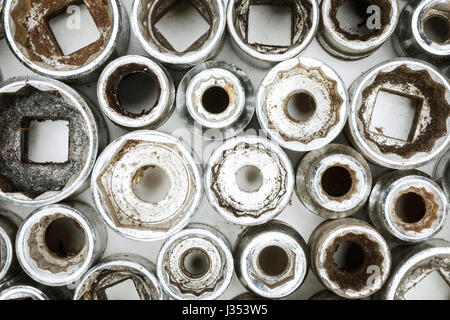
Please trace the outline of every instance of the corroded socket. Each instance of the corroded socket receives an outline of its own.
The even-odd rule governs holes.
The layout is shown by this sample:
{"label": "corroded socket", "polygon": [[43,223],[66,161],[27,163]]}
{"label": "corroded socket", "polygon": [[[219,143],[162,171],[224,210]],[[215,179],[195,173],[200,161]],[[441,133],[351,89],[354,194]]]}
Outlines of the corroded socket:
{"label": "corroded socket", "polygon": [[108,300],[108,289],[112,288],[126,281],[132,281],[138,296],[140,300],[164,300],[165,296],[155,275],[155,265],[148,260],[140,256],[131,254],[117,254],[106,258],[87,272],[80,281],[75,291],[73,300]]}
{"label": "corroded socket", "polygon": [[[449,132],[450,122],[449,116],[450,108],[450,84],[434,67],[421,61],[407,58],[400,58],[381,63],[359,77],[350,87],[350,114],[347,126],[347,135],[356,149],[372,162],[378,165],[394,169],[413,169],[421,166],[439,157],[448,147],[450,143],[450,136]],[[387,116],[380,123],[374,122],[375,114],[381,114],[385,109],[378,108],[389,108],[392,118],[404,121],[408,119],[408,123],[394,124]],[[388,96],[386,100],[381,100],[380,95]],[[401,127],[403,132],[397,131],[395,127]]]}
{"label": "corroded socket", "polygon": [[447,197],[447,200],[450,201],[450,151],[446,152],[443,156],[437,163],[434,170],[433,176],[436,181],[441,183],[443,189]]}
{"label": "corroded socket", "polygon": [[17,261],[16,255],[15,244],[17,231],[21,223],[21,218],[14,213],[0,208],[0,285],[1,285],[8,281],[20,271],[19,265]]}
{"label": "corroded socket", "polygon": [[385,282],[389,274],[391,266],[391,257],[390,250],[385,240],[377,231],[364,221],[352,218],[342,219],[324,222],[316,228],[309,241],[311,257],[311,264],[312,270],[329,290],[343,298],[354,299],[359,299],[370,296],[379,290]]}
{"label": "corroded socket", "polygon": [[368,206],[368,210],[370,218],[374,226],[387,238],[402,242],[413,243],[421,242],[432,238],[443,228],[448,214],[448,201],[442,189],[429,176],[422,172],[417,170],[407,170],[388,173],[379,179],[372,190]]}
{"label": "corroded socket", "polygon": [[205,225],[197,224],[192,224],[167,240],[159,252],[157,262],[157,274],[163,288],[173,299],[184,300],[188,299],[197,300],[211,300],[219,298],[224,292],[230,284],[233,273],[233,257],[228,242],[220,232],[213,228]]}
{"label": "corroded socket", "polygon": [[327,219],[334,219],[343,218],[351,215],[358,211],[366,202],[369,197],[372,185],[372,177],[370,169],[364,158],[357,152],[353,149],[347,146],[338,144],[330,144],[320,149],[309,153],[303,158],[298,167],[296,179],[296,191],[297,195],[302,202],[310,211]]}
{"label": "corroded socket", "polygon": [[262,297],[273,299],[285,297],[297,290],[306,278],[308,272],[309,262],[308,248],[302,236],[290,226],[282,222],[273,220],[263,225],[257,226],[249,227],[242,232],[238,238],[234,252],[234,260],[236,273],[242,284],[252,292]]}
{"label": "corroded socket", "polygon": [[90,269],[103,254],[106,246],[107,238],[106,228],[94,210],[88,206],[78,202],[67,204],[59,204],[42,207],[31,214],[25,220],[18,231],[16,245],[17,257],[24,271],[34,280],[48,286],[61,286],[70,284],[80,279],[83,274]]}
{"label": "corroded socket", "polygon": [[[303,152],[318,149],[333,141],[343,129],[347,118],[348,110],[348,97],[345,84],[336,72],[321,61],[310,58],[299,57],[280,63],[268,72],[259,89],[257,95],[256,109],[259,123],[272,139],[281,146],[290,150]],[[294,115],[294,110],[298,111],[299,115]]]}
{"label": "corroded socket", "polygon": [[[5,33],[8,44],[14,54],[21,63],[36,73],[63,81],[82,83],[86,81],[93,81],[97,79],[103,67],[112,59],[125,54],[128,47],[129,35],[129,25],[127,13],[120,0],[108,0],[104,1],[90,0],[77,1],[69,0],[56,1],[44,0],[5,0],[4,14]],[[63,52],[49,24],[50,20],[58,15],[71,12],[75,15],[80,15],[81,10],[79,5],[86,5],[99,33],[99,39],[72,53]],[[81,28],[74,21],[72,15],[72,20],[66,24],[68,29]]]}

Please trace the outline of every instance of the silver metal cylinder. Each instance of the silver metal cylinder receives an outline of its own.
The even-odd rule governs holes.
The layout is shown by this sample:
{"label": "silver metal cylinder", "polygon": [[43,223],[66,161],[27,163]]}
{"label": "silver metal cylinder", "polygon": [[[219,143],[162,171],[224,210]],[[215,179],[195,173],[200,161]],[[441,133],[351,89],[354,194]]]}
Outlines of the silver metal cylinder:
{"label": "silver metal cylinder", "polygon": [[[157,25],[170,11],[175,9],[179,2],[173,0],[169,1],[165,0],[134,0],[131,17],[132,30],[144,49],[151,57],[168,66],[177,69],[185,69],[193,67],[214,57],[223,45],[226,23],[225,10],[225,6],[222,0],[205,0],[190,2],[209,26],[208,30],[186,49],[175,49],[163,32],[159,29]],[[187,21],[183,28],[191,28]]]}
{"label": "silver metal cylinder", "polygon": [[450,203],[450,151],[447,151],[437,163],[434,169],[433,178],[442,185],[442,187],[446,195],[448,203],[449,201]]}
{"label": "silver metal cylinder", "polygon": [[[88,0],[84,1],[99,32],[99,39],[72,53],[63,52],[47,21],[47,17],[64,12],[75,14],[81,14],[79,8],[73,13],[73,2],[68,0],[53,2],[47,2],[37,1],[30,3],[25,0],[5,0],[4,13],[5,20],[4,22],[6,39],[11,50],[21,63],[36,73],[63,81],[80,83],[97,79],[103,67],[112,59],[125,54],[128,47],[129,35],[129,23],[127,14],[120,0],[110,0],[104,1]],[[81,26],[74,25],[69,28],[81,28]]]}
{"label": "silver metal cylinder", "polygon": [[252,119],[255,109],[254,90],[249,77],[243,70],[231,64],[225,62],[209,61],[197,66],[189,71],[183,78],[178,88],[177,95],[177,111],[180,117],[188,128],[192,129],[196,135],[209,140],[225,140],[234,136],[242,132]]}
{"label": "silver metal cylinder", "polygon": [[61,286],[70,284],[76,281],[100,259],[104,252],[107,240],[107,230],[95,211],[87,205],[77,202],[67,204],[58,204],[42,207],[28,216],[22,224],[17,235],[16,247],[17,257],[24,271],[34,280],[48,286]]}
{"label": "silver metal cylinder", "polygon": [[164,300],[165,296],[155,275],[155,265],[148,260],[140,256],[132,254],[117,254],[104,259],[86,273],[80,281],[76,288],[73,299],[76,300],[110,300],[115,298],[110,290],[115,286],[122,284],[127,281],[131,281],[136,291],[137,297],[141,300]]}
{"label": "silver metal cylinder", "polygon": [[450,278],[449,274],[450,266],[450,242],[440,239],[432,239],[422,243],[412,246],[397,247],[393,252],[393,266],[392,271],[387,281],[382,290],[377,293],[377,298],[388,300],[403,300],[410,289],[411,289],[433,272],[438,272],[441,277],[446,281],[447,285],[450,283]]}
{"label": "silver metal cylinder", "polygon": [[408,2],[401,14],[399,22],[393,38],[394,47],[399,55],[404,56],[408,56],[426,61],[440,67],[448,67],[450,64],[450,3],[446,0],[414,0]]}
{"label": "silver metal cylinder", "polygon": [[0,285],[1,285],[9,280],[18,273],[20,269],[16,256],[15,244],[17,231],[21,223],[21,218],[14,213],[0,208]]}
{"label": "silver metal cylinder", "polygon": [[[378,165],[390,168],[403,170],[417,168],[435,159],[445,152],[450,142],[450,121],[449,117],[450,103],[450,84],[434,67],[422,61],[406,58],[400,58],[381,63],[359,77],[351,86],[349,90],[350,98],[350,114],[347,126],[347,134],[355,148],[369,160]],[[384,114],[389,111],[391,117],[384,117],[380,120],[374,121],[374,114]],[[382,104],[378,100],[382,93],[387,99]],[[383,111],[386,106],[390,107],[387,111]],[[402,131],[393,129],[401,127]]]}
{"label": "silver metal cylinder", "polygon": [[380,178],[375,185],[372,191],[368,205],[368,212],[373,225],[387,238],[402,242],[413,243],[421,242],[433,238],[443,227],[448,215],[448,201],[442,189],[426,174],[417,170],[409,170],[405,171],[397,171],[389,173]]}
{"label": "silver metal cylinder", "polygon": [[285,297],[297,290],[306,278],[309,265],[308,248],[304,240],[299,233],[295,231],[292,227],[282,222],[273,220],[264,225],[249,227],[242,232],[238,238],[234,252],[235,269],[238,277],[243,285],[251,291],[260,296],[267,298],[273,299]]}
{"label": "silver metal cylinder", "polygon": [[[152,241],[164,239],[179,231],[185,227],[198,208],[203,192],[202,177],[202,168],[193,151],[174,137],[155,131],[143,130],[130,133],[119,138],[110,144],[99,157],[92,174],[92,192],[95,206],[102,218],[110,228],[125,237],[140,241]],[[168,183],[162,196],[156,200],[147,198],[166,176]],[[142,193],[138,193],[136,188],[142,185],[150,185]],[[152,170],[159,170],[160,175],[151,175]]]}
{"label": "silver metal cylinder", "polygon": [[327,219],[335,219],[347,217],[353,214],[363,207],[369,197],[372,185],[372,175],[369,166],[363,157],[353,149],[347,146],[338,144],[330,144],[320,149],[311,152],[304,157],[298,166],[296,178],[296,192],[298,197],[301,201],[311,212],[319,215]]}
{"label": "silver metal cylinder", "polygon": [[290,44],[286,46],[273,45],[254,42],[250,43],[249,40],[250,27],[249,14],[251,7],[258,5],[258,2],[246,0],[229,0],[227,10],[227,22],[228,32],[231,36],[233,48],[244,60],[258,67],[268,68],[274,64],[296,57],[307,47],[314,38],[316,34],[319,22],[319,6],[317,0],[309,0],[305,1],[295,0],[283,1],[277,0],[265,1],[259,5],[289,6],[292,15],[291,20],[291,30]]}
{"label": "silver metal cylinder", "polygon": [[[321,61],[310,58],[300,57],[279,63],[267,74],[260,87],[257,94],[257,114],[260,125],[267,132],[271,139],[285,148],[296,151],[309,151],[321,148],[335,139],[344,127],[348,113],[348,97],[345,84],[336,72]],[[294,110],[300,110],[300,117],[294,117],[294,112],[289,108],[292,103]]]}
{"label": "silver metal cylinder", "polygon": [[[347,17],[340,17],[340,10],[345,11],[344,6],[349,5],[350,1],[340,0],[323,0],[321,4],[321,22],[319,28],[318,38],[319,42],[326,51],[337,58],[347,60],[355,60],[364,58],[370,55],[385,43],[394,32],[397,25],[399,8],[397,0],[386,0],[352,1],[352,6],[353,16]],[[343,19],[358,19],[358,21],[348,21]]]}
{"label": "silver metal cylinder", "polygon": [[359,299],[370,296],[380,289],[388,277],[391,267],[391,257],[390,250],[385,240],[377,231],[364,221],[352,218],[346,218],[324,222],[313,232],[309,242],[311,257],[311,265],[312,269],[324,286],[334,293],[344,298],[353,299]]}
{"label": "silver metal cylinder", "polygon": [[228,242],[220,232],[213,228],[205,225],[197,224],[191,224],[185,229],[179,232],[167,240],[162,247],[158,255],[157,264],[157,274],[163,288],[171,298],[179,300],[213,300],[218,298],[222,295],[229,285],[231,281],[233,273],[233,257]]}
{"label": "silver metal cylinder", "polygon": [[[107,128],[103,118],[96,108],[91,105],[83,96],[62,82],[38,76],[26,76],[11,79],[3,82],[0,86],[0,200],[19,206],[39,207],[55,203],[76,195],[88,188],[88,179],[98,154],[108,142],[109,137]],[[56,122],[61,122],[67,126],[67,151],[66,158],[56,162],[52,160],[30,158],[30,147],[34,147],[32,142],[37,139],[30,128],[43,122],[50,126]],[[63,148],[59,145],[54,148]]]}
{"label": "silver metal cylinder", "polygon": [[[210,158],[206,167],[204,182],[207,198],[217,213],[230,222],[243,225],[255,225],[264,223],[278,216],[289,203],[294,187],[294,174],[290,160],[281,148],[266,139],[254,136],[239,136],[227,141],[217,148]],[[242,176],[242,180],[238,179]]]}
{"label": "silver metal cylinder", "polygon": [[62,287],[48,287],[36,282],[21,274],[12,279],[7,283],[1,286],[0,287],[0,301],[9,300],[67,300],[70,298],[68,290]]}

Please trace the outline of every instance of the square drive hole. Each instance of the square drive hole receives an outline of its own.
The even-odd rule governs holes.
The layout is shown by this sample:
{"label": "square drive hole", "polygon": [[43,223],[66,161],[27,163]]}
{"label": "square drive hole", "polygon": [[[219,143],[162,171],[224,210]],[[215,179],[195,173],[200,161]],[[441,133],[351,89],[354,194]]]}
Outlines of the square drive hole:
{"label": "square drive hole", "polygon": [[256,44],[276,46],[290,46],[292,37],[292,14],[290,6],[270,5],[251,5],[249,9],[248,28],[248,44]]}
{"label": "square drive hole", "polygon": [[179,1],[154,25],[157,29],[177,52],[183,52],[187,49],[210,29],[210,25],[190,2],[186,0]]}
{"label": "square drive hole", "polygon": [[126,280],[121,282],[117,284],[106,289],[105,288],[105,293],[109,301],[110,300],[140,300],[140,297],[138,292],[133,281],[134,280],[128,279]]}
{"label": "square drive hole", "polygon": [[405,297],[406,300],[450,300],[450,287],[437,271],[434,271],[425,278],[414,286],[413,288],[406,292]]}
{"label": "square drive hole", "polygon": [[413,139],[416,126],[416,119],[419,115],[423,102],[422,98],[406,95],[396,92],[381,89],[378,93],[376,100],[375,107],[372,114],[370,129],[371,132],[407,142]]}
{"label": "square drive hole", "polygon": [[68,161],[69,147],[69,122],[64,120],[47,120],[43,121],[35,120],[31,120],[25,137],[26,160],[35,163],[64,163]]}
{"label": "square drive hole", "polygon": [[96,41],[100,38],[100,33],[90,13],[88,7],[84,4],[79,5],[72,5],[67,7],[66,11],[50,19],[48,24],[56,40],[64,55],[69,55],[87,46]]}

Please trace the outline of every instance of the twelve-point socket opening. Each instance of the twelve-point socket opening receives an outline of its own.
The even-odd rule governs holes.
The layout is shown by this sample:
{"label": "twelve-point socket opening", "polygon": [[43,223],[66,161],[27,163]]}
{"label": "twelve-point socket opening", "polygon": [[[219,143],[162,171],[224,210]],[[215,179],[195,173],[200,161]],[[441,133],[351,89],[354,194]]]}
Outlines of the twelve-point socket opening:
{"label": "twelve-point socket opening", "polygon": [[230,102],[230,98],[227,92],[224,88],[218,86],[214,86],[205,90],[202,97],[202,105],[204,109],[208,112],[212,114],[220,114],[224,112],[229,106]]}
{"label": "twelve-point socket opening", "polygon": [[358,243],[350,241],[343,241],[337,247],[333,257],[335,263],[338,268],[346,272],[352,272],[356,270],[360,269],[364,262],[365,258],[364,251]]}
{"label": "twelve-point socket opening", "polygon": [[45,231],[45,243],[49,251],[60,258],[65,259],[78,255],[84,247],[86,243],[86,237],[84,229],[74,219],[66,217],[60,217],[51,222],[47,227]]}
{"label": "twelve-point socket opening", "polygon": [[321,185],[324,192],[331,197],[338,198],[342,197],[348,194],[351,190],[353,185],[353,181],[352,176],[348,169],[344,168],[343,166],[335,165],[325,170],[321,178]]}
{"label": "twelve-point socket opening", "polygon": [[252,166],[245,166],[241,168],[236,172],[236,182],[240,190],[247,192],[257,192],[261,187],[263,183],[264,178],[262,172],[258,167]]}
{"label": "twelve-point socket opening", "polygon": [[157,166],[145,166],[138,170],[133,178],[132,184],[132,188],[135,195],[141,200],[145,202],[152,203],[156,203],[162,201],[167,195],[169,191],[170,187],[170,180],[168,174],[161,168]]}
{"label": "twelve-point socket opening", "polygon": [[208,272],[210,268],[210,263],[209,258],[205,251],[201,249],[195,248],[185,253],[182,257],[180,262],[181,266],[181,270],[183,270],[189,277],[194,278],[200,278]]}
{"label": "twelve-point socket opening", "polygon": [[417,223],[423,219],[426,213],[426,208],[424,200],[420,195],[414,192],[409,192],[402,195],[396,200],[395,207],[395,213],[403,222],[408,223]]}
{"label": "twelve-point socket opening", "polygon": [[307,92],[300,92],[292,95],[289,99],[286,108],[286,113],[289,118],[294,121],[299,122],[303,121],[307,121],[313,116],[316,111],[317,107],[316,102],[313,96]]}
{"label": "twelve-point socket opening", "polygon": [[423,22],[423,30],[426,37],[432,42],[436,43],[440,45],[448,44],[450,41],[450,12],[446,15],[432,15],[426,18]]}
{"label": "twelve-point socket opening", "polygon": [[280,247],[275,245],[271,245],[266,247],[262,249],[258,255],[257,262],[258,260],[258,265],[262,272],[268,276],[275,277],[280,276],[285,273],[289,266],[289,258],[286,250]]}

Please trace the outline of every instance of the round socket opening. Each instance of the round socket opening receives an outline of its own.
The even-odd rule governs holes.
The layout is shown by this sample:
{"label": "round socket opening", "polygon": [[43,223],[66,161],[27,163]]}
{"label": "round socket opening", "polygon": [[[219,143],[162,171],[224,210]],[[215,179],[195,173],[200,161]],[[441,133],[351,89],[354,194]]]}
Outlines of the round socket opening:
{"label": "round socket opening", "polygon": [[206,111],[212,114],[220,114],[224,112],[228,107],[230,103],[230,99],[228,93],[223,87],[214,86],[209,88],[203,93],[202,100],[202,104]]}
{"label": "round socket opening", "polygon": [[56,219],[49,224],[45,232],[45,243],[48,249],[55,255],[61,258],[67,258],[75,256],[81,252],[86,242],[86,237],[85,232],[78,222],[71,218],[62,217]]}
{"label": "round socket opening", "polygon": [[165,171],[161,168],[156,166],[147,166],[138,170],[135,175],[132,182],[132,187],[133,191],[137,198],[145,202],[152,203],[159,202],[163,200],[167,195],[170,189],[170,181],[169,177]]}
{"label": "round socket opening", "polygon": [[282,275],[288,268],[289,264],[289,260],[287,252],[282,248],[276,245],[272,245],[262,249],[258,256],[258,264],[263,273],[269,276],[273,276],[273,277]]}

